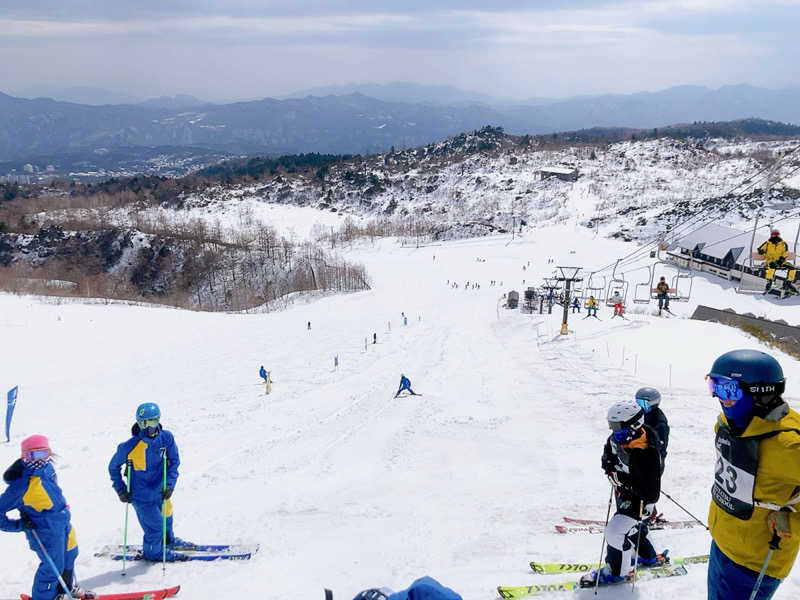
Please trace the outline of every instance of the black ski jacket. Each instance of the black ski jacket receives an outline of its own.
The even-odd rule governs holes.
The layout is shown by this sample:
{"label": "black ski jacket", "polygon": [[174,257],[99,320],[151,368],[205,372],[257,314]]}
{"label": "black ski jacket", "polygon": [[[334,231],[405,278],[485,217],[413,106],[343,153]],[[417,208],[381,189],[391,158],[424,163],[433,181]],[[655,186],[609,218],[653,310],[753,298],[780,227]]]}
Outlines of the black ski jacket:
{"label": "black ski jacket", "polygon": [[670,428],[666,416],[657,405],[656,406],[651,408],[649,412],[645,416],[645,424],[652,428],[658,436],[659,443],[658,448],[663,462],[666,459]]}
{"label": "black ski jacket", "polygon": [[660,442],[658,436],[652,428],[645,424],[640,435],[628,444],[620,445],[610,435],[605,445],[602,460],[602,467],[607,474],[616,473],[621,485],[617,490],[617,501],[618,511],[637,519],[640,517],[640,505],[656,503],[660,495],[660,484],[662,468],[662,461],[658,446]]}

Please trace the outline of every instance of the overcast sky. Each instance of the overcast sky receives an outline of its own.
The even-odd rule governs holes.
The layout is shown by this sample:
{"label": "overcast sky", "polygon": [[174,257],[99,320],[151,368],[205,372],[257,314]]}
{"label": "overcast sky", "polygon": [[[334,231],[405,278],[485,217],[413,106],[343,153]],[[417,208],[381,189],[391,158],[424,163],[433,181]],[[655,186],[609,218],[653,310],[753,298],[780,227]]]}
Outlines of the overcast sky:
{"label": "overcast sky", "polygon": [[99,87],[139,97],[188,93],[210,101],[283,95],[315,86],[354,82],[386,83],[396,81],[451,85],[500,97],[521,98],[652,91],[679,84],[720,85],[744,83],[773,88],[800,87],[800,0],[575,0],[491,0],[404,0],[398,3],[385,0],[0,0],[0,91],[15,93],[36,88]]}

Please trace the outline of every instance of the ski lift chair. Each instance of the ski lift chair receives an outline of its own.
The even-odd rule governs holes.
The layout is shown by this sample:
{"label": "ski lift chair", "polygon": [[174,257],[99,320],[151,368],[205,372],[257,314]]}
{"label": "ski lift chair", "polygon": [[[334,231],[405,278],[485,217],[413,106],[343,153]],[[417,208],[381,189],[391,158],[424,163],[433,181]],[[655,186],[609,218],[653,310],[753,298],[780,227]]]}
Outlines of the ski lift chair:
{"label": "ski lift chair", "polygon": [[670,300],[674,300],[682,302],[688,301],[691,296],[691,292],[693,284],[693,276],[690,274],[679,273],[678,273],[672,278],[672,285],[669,291]]}
{"label": "ski lift chair", "polygon": [[652,298],[652,291],[653,271],[651,267],[647,267],[649,274],[647,281],[640,282],[635,284],[633,302],[636,304],[649,304]]}
{"label": "ski lift chair", "polygon": [[628,288],[628,282],[620,279],[612,279],[608,286],[605,305],[612,307],[615,305],[615,294],[621,298],[624,307],[627,298]]}
{"label": "ski lift chair", "polygon": [[[589,278],[585,287],[583,296],[582,296],[584,307],[588,307],[587,303],[590,296],[594,296],[594,297],[598,304],[604,302],[604,292],[606,288],[606,280],[605,276],[599,276],[595,279],[593,279],[594,275],[590,274]],[[602,277],[602,283],[599,281]]]}

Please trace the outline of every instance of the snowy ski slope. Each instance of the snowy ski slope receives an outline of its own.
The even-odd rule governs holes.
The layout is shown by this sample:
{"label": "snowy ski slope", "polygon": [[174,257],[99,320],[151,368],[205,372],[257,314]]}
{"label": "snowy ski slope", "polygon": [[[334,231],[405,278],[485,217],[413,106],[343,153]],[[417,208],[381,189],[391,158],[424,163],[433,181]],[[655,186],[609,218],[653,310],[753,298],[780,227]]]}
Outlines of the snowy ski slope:
{"label": "snowy ski slope", "polygon": [[[529,560],[597,560],[601,538],[596,535],[557,535],[552,528],[562,515],[604,518],[610,488],[599,467],[607,406],[645,384],[659,387],[672,432],[663,489],[705,520],[714,462],[713,427],[718,405],[707,394],[703,377],[716,355],[737,347],[761,347],[757,341],[731,328],[679,318],[659,319],[646,310],[610,322],[610,309],[600,309],[601,321],[570,318],[571,336],[558,336],[560,313],[526,315],[498,307],[501,293],[541,279],[555,263],[599,267],[632,250],[632,245],[596,238],[586,229],[560,225],[511,240],[508,236],[454,242],[422,248],[402,248],[392,241],[353,249],[349,256],[365,263],[374,282],[373,291],[303,302],[273,314],[205,314],[138,306],[44,302],[40,299],[0,296],[0,388],[21,387],[10,444],[0,444],[0,465],[11,464],[24,435],[46,433],[57,455],[60,484],[70,502],[81,551],[77,567],[82,584],[99,591],[182,584],[181,599],[206,600],[222,597],[276,600],[321,598],[324,586],[346,600],[365,587],[385,585],[397,589],[428,573],[472,600],[496,599],[495,586],[529,584],[547,580],[528,571]],[[174,499],[177,535],[197,542],[259,542],[262,548],[252,561],[167,565],[131,565],[126,579],[119,575],[120,564],[92,556],[99,545],[121,543],[124,508],[111,489],[106,467],[117,443],[128,437],[135,405],[148,399],[161,404],[164,425],[175,433],[183,462]],[[798,303],[737,295],[720,280],[696,277],[692,302],[672,307],[680,316],[701,302],[798,322]],[[0,534],[0,598],[29,590],[36,561],[21,534]],[[684,577],[601,592],[598,597],[705,598],[705,566],[697,565]],[[710,538],[702,528],[653,533],[659,544],[677,555],[707,552]],[[787,374],[789,403],[800,409],[800,363],[776,352]],[[392,399],[401,371],[424,396]],[[775,597],[786,600],[800,594],[797,568]],[[260,364],[273,371],[273,393],[267,397],[257,375]],[[671,520],[687,517],[664,498],[658,506]],[[132,541],[140,543],[140,529],[132,517]],[[481,283],[481,290],[463,290],[465,281]],[[503,288],[489,286],[490,279],[503,280]]]}

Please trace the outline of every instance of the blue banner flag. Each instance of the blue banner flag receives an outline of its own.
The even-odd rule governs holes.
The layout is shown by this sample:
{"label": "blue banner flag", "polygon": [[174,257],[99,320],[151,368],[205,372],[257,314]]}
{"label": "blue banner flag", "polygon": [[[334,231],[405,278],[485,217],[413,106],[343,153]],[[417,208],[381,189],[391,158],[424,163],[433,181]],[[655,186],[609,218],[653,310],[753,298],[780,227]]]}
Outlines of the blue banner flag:
{"label": "blue banner flag", "polygon": [[6,441],[10,442],[10,427],[18,393],[18,386],[16,386],[7,392],[7,407],[5,425]]}

